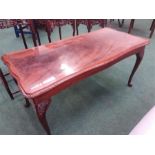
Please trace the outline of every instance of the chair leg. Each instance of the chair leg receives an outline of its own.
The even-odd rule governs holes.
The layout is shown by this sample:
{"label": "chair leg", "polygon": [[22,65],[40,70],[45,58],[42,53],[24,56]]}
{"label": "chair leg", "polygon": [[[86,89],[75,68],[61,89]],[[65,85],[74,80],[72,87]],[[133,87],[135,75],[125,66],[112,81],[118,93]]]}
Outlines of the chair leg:
{"label": "chair leg", "polygon": [[76,34],[79,35],[79,31],[78,30],[79,24],[76,24]]}
{"label": "chair leg", "polygon": [[59,33],[60,41],[62,39],[61,30],[61,26],[59,25],[58,29],[59,27]]}
{"label": "chair leg", "polygon": [[12,100],[14,99],[13,95],[11,91],[5,78],[1,69],[0,70],[0,76],[4,85],[7,92]]}
{"label": "chair leg", "polygon": [[73,36],[75,36],[75,27],[73,27]]}
{"label": "chair leg", "polygon": [[155,22],[155,19],[153,19],[153,20],[150,27],[150,31],[151,31],[153,26]]}
{"label": "chair leg", "polygon": [[112,27],[112,22],[114,22],[114,19],[110,19],[108,27]]}
{"label": "chair leg", "polygon": [[110,19],[110,23],[115,21],[114,20],[114,19]]}
{"label": "chair leg", "polygon": [[35,29],[37,37],[37,38],[39,45],[41,45],[40,36],[36,26],[35,25]]}
{"label": "chair leg", "polygon": [[46,26],[46,31],[49,43],[51,43],[50,31]]}
{"label": "chair leg", "polygon": [[33,23],[32,27],[35,29],[33,29],[34,33],[36,33],[37,38],[39,45],[41,45],[40,36],[38,31],[37,26],[35,22],[36,21],[32,21],[32,25]]}
{"label": "chair leg", "polygon": [[131,29],[132,30],[134,25],[135,19],[131,19],[129,28],[128,33],[131,33]]}
{"label": "chair leg", "polygon": [[155,28],[155,18],[152,22],[150,29],[151,31],[149,38],[151,38],[154,32]]}
{"label": "chair leg", "polygon": [[88,32],[91,32],[92,26],[88,25],[87,28]]}
{"label": "chair leg", "polygon": [[87,28],[88,32],[91,32],[92,26],[92,25],[88,19]]}
{"label": "chair leg", "polygon": [[104,19],[104,27],[106,27],[108,23],[107,19]]}
{"label": "chair leg", "polygon": [[75,24],[76,23],[72,24],[71,25],[73,32],[73,36],[75,36]]}
{"label": "chair leg", "polygon": [[124,20],[123,18],[121,22],[119,18],[118,20],[118,22],[120,29],[124,24]]}
{"label": "chair leg", "polygon": [[98,24],[103,28],[107,25],[107,21],[104,19]]}
{"label": "chair leg", "polygon": [[32,37],[33,43],[35,47],[37,46],[36,37],[35,33],[33,31],[32,33]]}
{"label": "chair leg", "polygon": [[14,28],[15,34],[18,39],[19,35],[19,34],[17,26],[14,26]]}
{"label": "chair leg", "polygon": [[23,41],[23,42],[26,50],[28,48],[25,38],[23,31],[22,26],[23,25],[19,24],[19,27]]}

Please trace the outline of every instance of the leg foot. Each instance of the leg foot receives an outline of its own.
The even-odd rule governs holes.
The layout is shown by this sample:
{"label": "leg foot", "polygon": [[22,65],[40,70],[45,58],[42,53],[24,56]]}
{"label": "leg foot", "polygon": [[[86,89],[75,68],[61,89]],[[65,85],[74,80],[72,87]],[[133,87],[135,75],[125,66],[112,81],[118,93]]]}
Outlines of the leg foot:
{"label": "leg foot", "polygon": [[27,108],[30,107],[30,103],[28,99],[26,97],[25,100],[26,102],[24,106]]}
{"label": "leg foot", "polygon": [[36,113],[40,122],[42,126],[45,130],[48,135],[50,135],[51,134],[50,129],[47,122],[46,117],[46,112],[48,108],[49,104],[50,106],[51,99],[45,99],[47,100],[43,99],[45,100],[40,100],[37,98],[33,99],[33,100],[35,107]]}
{"label": "leg foot", "polygon": [[142,60],[144,55],[144,47],[140,52],[136,54],[136,62],[130,76],[128,82],[128,86],[131,87],[132,87],[132,86],[131,82],[134,75]]}

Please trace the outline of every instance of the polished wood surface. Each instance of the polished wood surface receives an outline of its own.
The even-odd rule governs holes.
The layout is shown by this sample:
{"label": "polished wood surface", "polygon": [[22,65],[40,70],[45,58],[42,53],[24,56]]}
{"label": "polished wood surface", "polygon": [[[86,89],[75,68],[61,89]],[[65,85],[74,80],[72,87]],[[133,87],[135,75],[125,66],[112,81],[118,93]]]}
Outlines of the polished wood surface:
{"label": "polished wood surface", "polygon": [[34,97],[47,91],[61,84],[65,81],[70,79],[89,70],[91,70],[100,66],[104,66],[109,63],[123,57],[128,54],[133,50],[145,45],[148,44],[148,40],[130,35],[107,28],[105,28],[94,32],[67,39],[50,44],[48,44],[34,48],[17,52],[7,54],[2,57],[5,63],[9,65],[10,70],[17,80],[22,90],[27,97]]}
{"label": "polished wood surface", "polygon": [[140,63],[143,57],[145,45],[149,44],[149,40],[147,39],[135,36],[122,32],[117,31],[109,28],[106,28],[99,30],[85,34],[63,40],[51,43],[33,48],[9,53],[2,56],[2,59],[9,69],[11,73],[17,81],[18,84],[25,97],[30,98],[33,100],[37,114],[41,124],[45,129],[48,134],[50,134],[49,128],[46,119],[45,114],[48,107],[50,103],[50,98],[57,93],[62,90],[77,82],[106,68],[107,68],[125,58],[132,55],[136,54],[137,58],[136,63],[128,81],[128,86],[131,86],[131,82],[132,78]]}

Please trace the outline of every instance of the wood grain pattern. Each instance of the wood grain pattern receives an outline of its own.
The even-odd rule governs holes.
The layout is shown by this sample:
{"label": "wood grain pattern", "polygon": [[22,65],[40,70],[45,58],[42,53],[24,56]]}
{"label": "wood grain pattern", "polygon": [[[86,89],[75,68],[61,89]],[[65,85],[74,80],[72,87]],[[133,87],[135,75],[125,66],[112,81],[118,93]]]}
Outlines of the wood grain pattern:
{"label": "wood grain pattern", "polygon": [[107,28],[94,32],[67,39],[53,43],[40,46],[26,50],[10,53],[3,56],[2,58],[5,63],[9,65],[10,70],[17,80],[20,87],[26,96],[27,97],[34,97],[43,93],[59,85],[65,81],[85,72],[91,70],[100,66],[104,66],[108,63],[115,61],[121,57],[125,56],[127,54],[132,54],[132,51],[147,44],[148,44],[148,40],[130,35]]}
{"label": "wood grain pattern", "polygon": [[[117,31],[109,28],[105,28],[100,30],[81,35],[63,40],[29,49],[25,50],[12,52],[8,54],[3,55],[2,59],[9,69],[12,75],[17,81],[19,86],[25,97],[33,99],[40,122],[48,134],[50,134],[49,128],[45,116],[47,108],[50,103],[50,97],[58,93],[71,85],[75,83],[109,67],[123,59],[130,56],[135,54],[137,58],[134,69],[131,74],[128,82],[128,86],[131,86],[131,82],[132,78],[140,63],[143,57],[145,45],[149,44],[149,40],[147,39],[135,36],[122,32]],[[37,108],[40,104],[43,108],[43,103],[47,103],[43,112],[42,117],[39,116],[40,112]]]}

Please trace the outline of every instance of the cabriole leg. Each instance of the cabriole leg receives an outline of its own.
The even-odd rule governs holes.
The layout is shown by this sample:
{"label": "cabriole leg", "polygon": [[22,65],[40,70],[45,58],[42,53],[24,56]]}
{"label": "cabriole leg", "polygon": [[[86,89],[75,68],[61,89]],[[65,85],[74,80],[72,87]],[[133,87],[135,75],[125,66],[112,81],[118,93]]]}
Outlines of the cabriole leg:
{"label": "cabriole leg", "polygon": [[131,82],[134,75],[142,60],[144,55],[144,47],[140,52],[136,54],[136,62],[130,76],[128,82],[128,86],[131,87],[132,87],[132,86]]}
{"label": "cabriole leg", "polygon": [[51,100],[50,98],[48,99],[40,100],[37,98],[33,99],[33,101],[34,103],[37,116],[42,126],[45,130],[48,135],[50,135],[51,134],[50,129],[47,122],[46,117],[46,112],[50,104]]}

